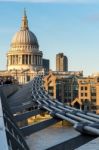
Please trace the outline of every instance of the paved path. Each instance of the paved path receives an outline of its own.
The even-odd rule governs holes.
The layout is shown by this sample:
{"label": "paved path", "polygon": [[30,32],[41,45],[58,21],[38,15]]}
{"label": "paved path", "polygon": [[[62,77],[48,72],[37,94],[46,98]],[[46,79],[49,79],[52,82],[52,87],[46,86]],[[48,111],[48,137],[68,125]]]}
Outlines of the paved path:
{"label": "paved path", "polygon": [[50,127],[35,133],[27,137],[26,136],[26,140],[30,148],[30,150],[46,150],[46,149],[58,144],[70,139],[79,135],[81,135],[71,127],[58,127],[52,126]]}
{"label": "paved path", "polygon": [[97,138],[93,140],[82,146],[76,149],[77,150],[99,150],[99,138]]}

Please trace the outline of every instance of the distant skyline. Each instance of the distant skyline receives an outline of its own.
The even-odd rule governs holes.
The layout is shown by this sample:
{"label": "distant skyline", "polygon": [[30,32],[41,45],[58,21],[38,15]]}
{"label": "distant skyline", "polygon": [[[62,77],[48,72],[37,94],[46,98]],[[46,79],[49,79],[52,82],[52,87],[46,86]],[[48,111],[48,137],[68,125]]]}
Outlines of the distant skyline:
{"label": "distant skyline", "polygon": [[[68,57],[69,63],[69,71],[78,71],[82,70],[84,71],[84,75],[90,75],[94,72],[99,72],[99,64],[98,66],[99,58],[99,5],[98,0],[92,1],[94,0],[73,0],[61,0],[57,0],[57,4],[54,0],[41,0],[37,0],[38,3],[34,2],[36,0],[19,0],[22,2],[21,3],[16,0],[3,0],[3,2],[0,0],[0,70],[6,69],[6,54],[8,51],[10,47],[11,41],[14,35],[17,31],[19,31],[24,8],[26,8],[29,25],[30,30],[36,35],[39,43],[40,49],[42,51],[43,51],[44,58],[50,59],[50,68],[54,70],[55,70],[55,64],[56,54],[60,52],[62,52]],[[9,2],[9,1],[13,1],[14,2]]]}

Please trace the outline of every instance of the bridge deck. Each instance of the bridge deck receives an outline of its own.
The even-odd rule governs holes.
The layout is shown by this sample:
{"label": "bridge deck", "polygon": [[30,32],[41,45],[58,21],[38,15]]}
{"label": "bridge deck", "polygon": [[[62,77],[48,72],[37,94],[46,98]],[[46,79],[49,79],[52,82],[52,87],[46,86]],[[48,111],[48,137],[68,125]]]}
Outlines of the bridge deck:
{"label": "bridge deck", "polygon": [[99,150],[99,138],[97,138],[93,140],[82,146],[76,149],[77,150]]}
{"label": "bridge deck", "polygon": [[[27,117],[26,118],[31,116],[31,113],[32,109],[30,109],[32,106],[33,110],[36,105],[38,109],[42,109],[46,111],[54,118],[59,118],[63,120],[66,120],[70,122],[75,126],[73,127],[79,131],[79,132],[88,134],[93,135],[98,135],[99,137],[99,116],[94,114],[81,111],[76,109],[69,106],[63,106],[65,105],[61,103],[56,100],[52,101],[51,97],[48,94],[45,90],[42,84],[42,80],[41,77],[37,77],[32,81],[27,84],[12,96],[8,99],[9,105],[13,113],[18,113],[16,112],[24,113],[16,117],[21,119],[20,120],[25,117],[25,113],[30,110],[31,111],[27,113]],[[9,111],[8,105],[2,101],[3,106],[4,110],[4,118],[6,122],[5,127],[6,125],[7,132],[7,136],[11,139],[9,143],[12,142],[12,145],[9,147],[13,147],[14,150],[15,150],[15,146],[18,145],[20,147],[24,148],[24,145],[28,148],[25,142],[20,133],[20,131],[16,126],[12,116]],[[32,130],[31,130],[33,126],[32,125],[30,126],[24,127],[24,132],[26,128],[26,130],[29,130],[30,138],[32,135]],[[13,139],[13,135],[16,136],[17,134],[17,140],[16,145],[14,144],[13,140],[15,137]],[[11,127],[13,127],[13,131],[12,129]],[[21,140],[21,145],[20,143]]]}
{"label": "bridge deck", "polygon": [[58,127],[52,126],[50,127],[49,127],[40,131],[30,135],[31,136],[26,137],[26,140],[29,146],[30,150],[43,150],[47,149],[51,147],[53,147],[53,146],[66,141],[79,135],[81,135],[71,127]]}
{"label": "bridge deck", "polygon": [[53,117],[57,117],[70,122],[74,125],[74,128],[80,132],[95,135],[99,135],[99,117],[98,115],[94,115],[90,113],[84,112],[76,109],[69,106],[65,106],[61,103],[56,100],[52,101],[51,97],[49,95],[45,90],[42,83],[43,83],[42,78],[38,76],[39,77],[35,77],[33,81],[32,81],[27,84],[15,94],[10,98],[9,103],[10,106],[13,111],[17,110],[18,112],[18,108],[21,111],[32,106],[32,107],[36,104],[37,104],[39,108],[44,109],[44,110],[49,112]]}

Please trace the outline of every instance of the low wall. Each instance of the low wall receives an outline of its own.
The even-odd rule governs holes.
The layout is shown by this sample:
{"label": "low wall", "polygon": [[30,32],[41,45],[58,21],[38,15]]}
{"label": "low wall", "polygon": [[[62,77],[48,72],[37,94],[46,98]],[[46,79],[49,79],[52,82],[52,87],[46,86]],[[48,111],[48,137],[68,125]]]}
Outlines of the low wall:
{"label": "low wall", "polygon": [[9,85],[4,85],[0,86],[0,91],[4,91],[3,92],[6,97],[9,97],[10,96],[18,90],[18,85],[14,84],[7,84]]}

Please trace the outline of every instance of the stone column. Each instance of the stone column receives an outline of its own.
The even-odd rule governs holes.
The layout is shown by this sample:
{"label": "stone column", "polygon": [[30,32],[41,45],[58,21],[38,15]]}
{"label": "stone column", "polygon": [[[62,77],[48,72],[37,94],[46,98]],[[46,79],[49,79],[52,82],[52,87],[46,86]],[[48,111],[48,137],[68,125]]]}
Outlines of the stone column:
{"label": "stone column", "polygon": [[41,57],[41,67],[42,65],[42,55]]}
{"label": "stone column", "polygon": [[12,64],[12,54],[11,56],[11,66]]}
{"label": "stone column", "polygon": [[39,65],[41,65],[41,57],[39,55]]}
{"label": "stone column", "polygon": [[31,53],[31,65],[33,65],[33,55]]}
{"label": "stone column", "polygon": [[37,55],[37,65],[39,65],[39,55]]}
{"label": "stone column", "polygon": [[22,64],[22,55],[19,55],[18,58],[18,64]]}
{"label": "stone column", "polygon": [[13,55],[13,63],[15,66],[15,55]]}
{"label": "stone column", "polygon": [[25,55],[23,55],[23,64],[25,64]]}
{"label": "stone column", "polygon": [[41,56],[39,56],[39,64],[41,67]]}
{"label": "stone column", "polygon": [[12,66],[13,64],[13,54],[12,56]]}
{"label": "stone column", "polygon": [[21,60],[21,63],[19,64],[22,64],[23,55],[20,56]]}
{"label": "stone column", "polygon": [[37,55],[35,55],[35,63],[37,66]]}
{"label": "stone column", "polygon": [[38,64],[38,54],[37,56],[37,66]]}
{"label": "stone column", "polygon": [[39,54],[38,56],[38,66],[39,64]]}
{"label": "stone column", "polygon": [[12,64],[12,54],[11,56],[11,66]]}
{"label": "stone column", "polygon": [[40,56],[40,64],[42,67],[42,56]]}
{"label": "stone column", "polygon": [[35,65],[37,65],[37,58],[35,54]]}
{"label": "stone column", "polygon": [[9,60],[10,62],[9,56],[7,56],[7,67],[9,64]]}
{"label": "stone column", "polygon": [[18,55],[16,55],[16,62],[18,65]]}
{"label": "stone column", "polygon": [[10,56],[7,56],[7,65],[10,65]]}
{"label": "stone column", "polygon": [[29,61],[31,66],[31,57],[33,56],[29,55],[29,58],[30,60]]}
{"label": "stone column", "polygon": [[23,54],[22,56],[22,65],[23,63]]}
{"label": "stone column", "polygon": [[26,55],[24,55],[24,61],[26,65]]}
{"label": "stone column", "polygon": [[13,61],[13,54],[12,57],[12,66],[14,64]]}
{"label": "stone column", "polygon": [[17,65],[18,63],[18,54],[17,56]]}
{"label": "stone column", "polygon": [[34,63],[36,66],[36,54],[34,57]]}
{"label": "stone column", "polygon": [[27,56],[28,58],[28,65],[29,63],[29,55]]}
{"label": "stone column", "polygon": [[17,55],[15,56],[16,58],[15,62],[17,65]]}
{"label": "stone column", "polygon": [[38,66],[39,64],[39,54],[38,56]]}
{"label": "stone column", "polygon": [[15,65],[16,63],[16,54],[15,56]]}
{"label": "stone column", "polygon": [[38,54],[37,56],[37,66],[38,64]]}
{"label": "stone column", "polygon": [[34,66],[35,62],[34,60],[35,60],[34,56],[35,57],[33,54],[33,64]]}
{"label": "stone column", "polygon": [[9,57],[7,55],[7,67],[9,64]]}

